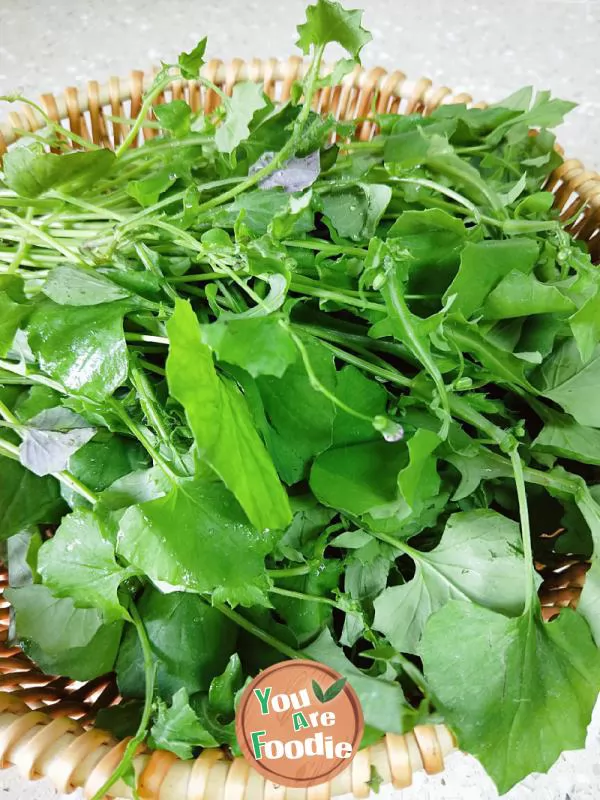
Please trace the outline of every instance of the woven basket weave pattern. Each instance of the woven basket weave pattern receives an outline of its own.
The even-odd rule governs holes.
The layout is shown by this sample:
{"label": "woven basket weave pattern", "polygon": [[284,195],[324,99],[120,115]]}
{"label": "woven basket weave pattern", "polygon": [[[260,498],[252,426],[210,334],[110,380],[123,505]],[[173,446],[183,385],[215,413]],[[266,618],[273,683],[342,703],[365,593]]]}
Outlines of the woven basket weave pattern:
{"label": "woven basket weave pattern", "polygon": [[[0,690],[0,767],[16,765],[27,779],[49,776],[59,791],[68,792],[79,786],[89,798],[100,788],[118,764],[128,741],[117,742],[108,733],[91,727],[97,710],[119,700],[113,675],[82,684],[63,678],[45,676],[18,648],[8,648],[9,605],[1,596],[7,584],[7,571],[0,571]],[[230,760],[222,750],[205,750],[197,760],[183,762],[170,752],[139,750],[134,762],[141,797],[165,800],[323,800],[352,791],[356,797],[368,797],[372,765],[384,781],[399,789],[411,785],[414,770],[436,773],[444,769],[444,756],[455,748],[451,732],[443,725],[420,726],[404,736],[389,734],[379,743],[359,752],[350,766],[330,783],[308,789],[285,789],[266,781],[241,758]],[[434,88],[427,78],[409,82],[403,72],[356,68],[339,87],[321,89],[315,100],[315,110],[334,113],[338,119],[365,118],[356,128],[356,137],[366,141],[376,132],[368,117],[374,105],[378,112],[428,114],[444,102],[473,104],[469,94],[453,94],[448,87]],[[71,131],[102,146],[114,148],[127,136],[128,126],[113,119],[133,119],[141,108],[143,93],[154,76],[135,70],[127,81],[113,77],[105,87],[91,80],[85,92],[69,87],[61,97],[44,94],[40,103],[50,118],[67,123]],[[546,188],[555,194],[555,204],[563,220],[576,218],[570,229],[574,236],[587,241],[594,260],[600,260],[600,175],[587,171],[577,159],[565,160],[550,178]],[[202,74],[230,95],[235,84],[247,80],[261,83],[272,100],[288,100],[293,83],[301,78],[306,68],[300,57],[287,60],[209,61]],[[574,558],[564,563],[541,568],[544,581],[540,594],[545,619],[550,619],[560,607],[577,605],[587,566]],[[175,81],[156,103],[185,98],[193,110],[211,112],[221,103],[220,96],[194,82]],[[7,124],[0,125],[0,157],[19,136],[43,127],[43,117],[26,105],[21,112],[11,112]],[[118,797],[132,797],[130,788],[118,782],[111,791]],[[146,125],[139,138],[153,138],[158,130]]]}

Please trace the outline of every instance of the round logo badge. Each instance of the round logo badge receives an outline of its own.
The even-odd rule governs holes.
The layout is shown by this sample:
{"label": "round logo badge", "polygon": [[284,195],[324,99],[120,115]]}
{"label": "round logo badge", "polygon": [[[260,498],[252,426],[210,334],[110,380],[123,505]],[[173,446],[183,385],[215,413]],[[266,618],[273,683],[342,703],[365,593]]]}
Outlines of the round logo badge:
{"label": "round logo badge", "polygon": [[276,664],[260,673],[245,689],[236,716],[236,732],[239,745],[245,757],[255,769],[274,784],[289,787],[308,787],[327,782],[348,766],[358,750],[364,729],[363,715],[356,693],[343,677],[328,666],[310,660],[292,660]]}

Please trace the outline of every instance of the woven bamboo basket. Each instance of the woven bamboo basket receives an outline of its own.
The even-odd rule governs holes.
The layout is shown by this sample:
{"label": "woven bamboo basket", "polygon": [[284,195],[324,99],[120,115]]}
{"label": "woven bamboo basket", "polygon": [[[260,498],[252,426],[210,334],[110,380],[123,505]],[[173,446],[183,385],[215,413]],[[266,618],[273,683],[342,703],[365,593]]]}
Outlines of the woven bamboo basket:
{"label": "woven bamboo basket", "polygon": [[[16,765],[26,779],[50,778],[58,791],[68,793],[81,786],[87,799],[101,787],[118,764],[129,740],[117,741],[109,734],[92,726],[97,711],[120,700],[112,674],[83,684],[65,678],[44,675],[18,648],[8,646],[10,608],[2,593],[9,583],[6,569],[0,569],[0,768]],[[264,780],[243,758],[232,759],[221,749],[206,749],[196,760],[183,761],[167,751],[150,751],[141,745],[134,761],[139,795],[146,800],[324,800],[351,792],[359,799],[369,796],[372,766],[383,780],[399,789],[411,785],[414,771],[423,770],[431,775],[444,769],[444,757],[456,748],[452,733],[445,725],[425,725],[403,735],[387,734],[381,741],[359,752],[348,768],[329,783],[307,789],[287,789]],[[357,68],[338,86],[320,90],[315,99],[315,109],[345,120],[368,117],[374,103],[378,112],[428,114],[442,103],[473,103],[470,94],[455,94],[447,87],[435,88],[427,77],[410,82],[402,72]],[[140,112],[143,93],[154,76],[134,70],[127,81],[112,77],[106,86],[91,80],[84,91],[68,87],[62,96],[43,95],[40,103],[50,118],[64,123],[75,133],[107,148],[117,147],[127,135],[127,126],[107,118],[133,118]],[[580,160],[564,160],[551,176],[546,188],[555,194],[555,204],[563,220],[576,218],[569,229],[576,238],[586,241],[595,261],[600,261],[600,175],[586,170]],[[203,67],[203,74],[229,95],[236,83],[248,80],[261,83],[270,98],[283,101],[289,97],[292,84],[304,75],[305,65],[299,57],[287,60],[211,61]],[[544,619],[551,619],[562,606],[576,607],[588,566],[575,557],[557,564],[537,565],[544,579],[540,592]],[[193,110],[213,111],[222,101],[217,94],[193,81],[174,81],[156,103],[185,98]],[[42,116],[28,106],[8,115],[8,122],[0,124],[0,156],[20,137],[45,125]],[[375,133],[375,125],[367,119],[357,126],[355,136],[364,141]],[[111,797],[132,798],[131,789],[120,781],[111,790]],[[139,138],[149,139],[157,134],[155,127],[143,127]]]}

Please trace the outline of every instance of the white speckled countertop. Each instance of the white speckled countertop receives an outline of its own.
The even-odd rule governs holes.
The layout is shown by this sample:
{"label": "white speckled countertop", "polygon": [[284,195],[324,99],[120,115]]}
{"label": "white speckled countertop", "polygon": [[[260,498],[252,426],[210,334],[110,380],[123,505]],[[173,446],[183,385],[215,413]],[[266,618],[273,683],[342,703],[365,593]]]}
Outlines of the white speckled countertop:
{"label": "white speckled countertop", "polygon": [[[469,91],[476,99],[497,100],[528,83],[580,104],[558,134],[568,156],[578,156],[589,168],[600,169],[600,0],[355,0],[354,5],[365,7],[365,24],[375,38],[364,52],[364,64],[402,69],[410,79],[425,75],[438,84]],[[286,57],[294,50],[295,24],[303,19],[304,0],[211,0],[125,0],[119,3],[114,0],[0,0],[0,95],[18,90],[34,98],[42,91],[59,91],[67,85],[82,85],[91,78],[103,81],[111,75],[125,75],[133,68],[145,69],[195,44],[206,33],[209,37],[209,55],[222,58],[262,56]],[[587,750],[564,755],[547,776],[532,776],[506,795],[507,800],[596,800],[600,795],[600,712],[598,708],[588,736]],[[386,791],[380,796],[388,800],[486,800],[498,797],[493,786],[474,759],[458,754],[449,758],[448,768],[442,776],[418,776],[413,788],[397,793]],[[49,800],[55,796],[47,782],[26,785],[13,769],[0,773],[0,800]],[[0,103],[0,117],[7,112]]]}
{"label": "white speckled countertop", "polygon": [[[580,104],[559,134],[568,155],[575,155],[591,167],[599,169],[600,121],[600,0],[401,0],[355,0],[354,4],[365,8],[365,24],[375,39],[364,51],[364,64],[402,69],[410,79],[426,75],[436,83],[467,90],[477,99],[497,100],[528,83]],[[125,75],[133,68],[144,69],[196,43],[205,33],[209,35],[209,54],[221,58],[266,56],[285,57],[294,51],[295,24],[303,19],[304,0],[279,0],[269,3],[256,0],[155,0],[146,3],[141,0],[81,0],[76,4],[68,0],[2,0],[0,7],[0,95],[18,89],[35,98],[41,91],[59,91],[67,85],[81,85],[92,78],[102,81],[112,75]]]}

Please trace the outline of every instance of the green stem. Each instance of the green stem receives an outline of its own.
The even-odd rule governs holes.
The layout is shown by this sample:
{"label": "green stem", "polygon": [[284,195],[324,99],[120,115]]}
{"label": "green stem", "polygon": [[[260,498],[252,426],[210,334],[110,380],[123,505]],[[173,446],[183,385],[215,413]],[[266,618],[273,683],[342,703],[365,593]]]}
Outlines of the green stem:
{"label": "green stem", "polygon": [[156,154],[166,150],[179,150],[184,147],[198,146],[210,143],[212,143],[213,139],[197,134],[179,139],[171,139],[164,141],[150,139],[138,148],[130,150],[121,157],[121,163],[125,164],[126,162],[144,159],[154,159]]}
{"label": "green stem", "polygon": [[312,367],[306,348],[300,337],[295,334],[288,326],[288,330],[293,341],[301,356],[311,387],[322,394],[336,406],[352,416],[373,425],[373,418],[359,412],[352,408],[342,401],[332,392],[326,388],[318,378]]}
{"label": "green stem", "polygon": [[166,377],[166,370],[144,359],[140,358],[139,360],[139,364],[149,371],[161,377]]}
{"label": "green stem", "polygon": [[316,284],[312,285],[306,281],[311,280],[295,275],[290,284],[290,289],[295,292],[324,299],[332,300],[347,305],[364,309],[378,311],[384,314],[385,308],[384,304],[374,303],[350,296],[346,293],[343,293],[322,288]]}
{"label": "green stem", "polygon": [[517,492],[523,547],[526,575],[526,596],[524,614],[529,613],[536,596],[535,569],[532,547],[526,490],[522,462],[516,446],[510,454]]}
{"label": "green stem", "polygon": [[61,394],[65,394],[64,388],[57,382],[41,374],[28,371],[26,365],[22,363],[17,364],[6,360],[0,359],[0,368],[19,376],[26,378],[32,383],[43,385],[53,389]]}
{"label": "green stem", "polygon": [[89,202],[55,190],[46,196],[53,197],[66,203],[90,212],[96,217],[105,217],[117,221],[122,221],[126,218],[124,216],[108,209],[93,204]]}
{"label": "green stem", "polygon": [[169,345],[169,339],[165,337],[148,334],[126,333],[126,340],[129,342],[145,342],[158,344]]}
{"label": "green stem", "polygon": [[172,81],[172,78],[168,73],[157,78],[146,95],[135,121],[128,134],[115,152],[117,159],[129,149],[137,137],[155,100]]}
{"label": "green stem", "polygon": [[305,575],[310,573],[311,568],[308,564],[303,566],[274,569],[268,569],[267,574],[272,578],[285,578]]}
{"label": "green stem", "polygon": [[333,600],[329,598],[308,594],[301,592],[286,589],[274,586],[269,589],[269,592],[272,593],[304,601],[310,601],[328,605],[333,607],[338,608],[338,604]]}
{"label": "green stem", "polygon": [[139,639],[143,656],[145,680],[145,696],[142,716],[136,734],[129,742],[119,764],[112,774],[90,800],[102,800],[116,782],[125,776],[128,770],[132,767],[132,763],[138,748],[146,738],[152,713],[156,670],[156,666],[147,632],[135,604],[131,602],[129,611]]}
{"label": "green stem", "polygon": [[420,340],[414,328],[409,310],[404,299],[396,269],[391,269],[388,274],[386,282],[381,290],[383,296],[386,302],[394,330],[394,334],[397,339],[408,347],[430,375],[436,387],[444,416],[442,427],[439,434],[443,440],[447,437],[451,418],[448,394],[442,375],[436,363]]}
{"label": "green stem", "polygon": [[130,417],[121,404],[114,398],[109,398],[107,402],[109,406],[113,409],[132,434],[146,450],[157,466],[159,466],[170,481],[175,487],[178,483],[178,477],[147,437],[143,429]]}
{"label": "green stem", "polygon": [[[99,146],[89,141],[70,131],[48,116],[41,106],[27,98],[20,95],[14,95],[10,96],[4,95],[0,97],[0,101],[6,101],[10,103],[18,101],[26,104],[35,109],[44,120],[49,128],[74,143],[85,149],[94,150],[99,149]],[[31,135],[28,131],[25,135]]]}
{"label": "green stem", "polygon": [[275,649],[290,659],[297,659],[306,658],[306,656],[285,644],[270,634],[264,631],[256,625],[226,605],[205,600],[209,606],[211,605],[242,628],[254,636]]}
{"label": "green stem", "polygon": [[157,278],[168,297],[175,302],[180,298],[175,289],[164,279],[164,276],[157,264],[151,259],[151,253],[145,244],[136,243],[134,246],[135,251],[146,270]]}
{"label": "green stem", "polygon": [[[53,477],[60,481],[64,485],[73,490],[93,505],[98,502],[98,495],[96,494],[77,479],[70,472],[66,471],[55,473],[51,473]],[[12,459],[20,462],[19,447],[12,443],[0,438],[0,451],[6,456]]]}
{"label": "green stem", "polygon": [[[429,179],[421,178],[413,178],[405,177],[403,178],[393,178],[394,182],[404,183],[429,188],[454,200],[471,212],[476,222],[481,221],[481,215],[478,208],[469,200],[462,195],[444,185]],[[498,221],[494,221],[499,225]]]}
{"label": "green stem", "polygon": [[[13,259],[9,265],[8,270],[8,274],[16,272],[26,256],[29,249],[29,240],[27,235],[24,235],[19,243]],[[27,210],[25,216],[26,222],[30,223],[33,217],[34,208],[30,206]]]}
{"label": "green stem", "polygon": [[21,422],[13,413],[4,402],[0,400],[0,416],[13,425],[18,429],[23,427]]}
{"label": "green stem", "polygon": [[413,381],[392,368],[379,366],[372,363],[364,358],[346,351],[326,341],[319,339],[322,345],[332,352],[336,357],[373,375],[400,387],[410,389],[413,385]]}
{"label": "green stem", "polygon": [[180,283],[188,283],[218,280],[223,278],[223,273],[219,272],[205,272],[207,273],[192,274],[170,277],[168,278],[169,282],[177,284]]}
{"label": "green stem", "polygon": [[365,258],[367,254],[367,250],[359,247],[338,245],[330,242],[313,239],[308,240],[286,240],[281,243],[287,247],[292,247],[334,254],[342,254],[353,255],[358,257]]}
{"label": "green stem", "polygon": [[26,220],[4,209],[0,214],[4,218],[10,220],[15,225],[25,231],[30,235],[38,239],[70,260],[78,262],[87,268],[88,266],[79,255],[63,245],[52,236]]}
{"label": "green stem", "polygon": [[149,422],[165,446],[171,454],[178,469],[182,475],[186,475],[187,471],[184,463],[181,457],[172,444],[171,438],[158,409],[154,391],[150,382],[142,370],[132,363],[130,370],[130,377],[133,384],[137,391],[139,401],[143,411]]}

